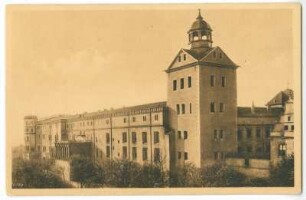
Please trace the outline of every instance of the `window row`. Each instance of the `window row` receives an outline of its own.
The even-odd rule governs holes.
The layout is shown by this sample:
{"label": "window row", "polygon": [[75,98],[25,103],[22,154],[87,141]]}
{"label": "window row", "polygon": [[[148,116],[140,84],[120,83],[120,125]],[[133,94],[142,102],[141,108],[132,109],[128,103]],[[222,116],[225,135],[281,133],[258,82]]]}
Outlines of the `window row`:
{"label": "window row", "polygon": [[217,80],[215,76],[216,75],[211,75],[210,78],[210,85],[211,87],[215,87],[217,84],[218,83],[219,83],[221,87],[226,87],[226,78],[225,76],[221,76],[220,80]]}
{"label": "window row", "polygon": [[[154,156],[153,154],[154,162],[162,161],[161,160],[161,155],[160,148],[154,148]],[[144,147],[142,149],[142,159],[143,161],[147,161],[148,159],[148,148]],[[127,159],[128,157],[128,148],[125,146],[123,146],[122,149],[122,159]],[[138,155],[137,154],[137,147],[132,147],[132,160],[137,160]],[[107,146],[106,149],[106,157],[109,158],[110,158],[110,146]],[[118,153],[119,158],[120,157],[120,153]]]}
{"label": "window row", "polygon": [[214,139],[215,141],[220,140],[222,140],[224,136],[224,131],[222,129],[220,130],[215,129],[214,132]]}
{"label": "window row", "polygon": [[284,125],[284,130],[287,131],[294,131],[294,125],[289,125],[291,126],[287,125]]}
{"label": "window row", "polygon": [[179,152],[177,153],[178,157],[178,160],[182,159],[182,154],[184,154],[184,160],[188,160],[188,152]]}
{"label": "window row", "polygon": [[186,131],[177,131],[178,137],[178,139],[188,139],[188,132]]}
{"label": "window row", "polygon": [[[180,89],[184,89],[185,87],[185,80],[184,78],[180,78],[179,81],[179,87]],[[187,87],[190,88],[192,87],[192,80],[191,76],[188,76],[187,79]],[[173,80],[173,91],[176,91],[178,88],[178,80]]]}
{"label": "window row", "polygon": [[[160,136],[158,131],[154,131],[153,134],[153,140],[154,144],[156,144],[160,142]],[[142,143],[145,144],[148,142],[148,133],[146,132],[142,132]],[[128,132],[122,132],[122,143],[127,143],[128,138],[127,133]],[[132,132],[132,143],[137,143],[137,136],[136,132]],[[108,133],[106,133],[106,143],[109,144],[110,142],[110,134]],[[114,141],[114,138],[113,139]],[[97,139],[96,140],[97,142]],[[119,141],[118,142],[119,144]]]}
{"label": "window row", "polygon": [[[257,127],[255,130],[255,133],[254,130],[253,131],[252,127],[245,127],[245,131],[243,131],[243,129],[242,128],[238,128],[237,134],[237,138],[238,140],[242,140],[245,136],[245,138],[249,139],[254,137],[258,139],[261,139],[263,137],[262,134],[262,129],[261,127]],[[265,138],[269,138],[270,137],[271,129],[272,128],[266,127],[265,130]],[[244,136],[243,137],[244,133],[243,135],[244,132],[247,134]]]}
{"label": "window row", "polygon": [[[184,104],[177,104],[176,107],[176,112],[178,115],[181,114],[186,114],[186,105]],[[190,102],[189,107],[189,112],[191,115],[192,111],[192,105]]]}
{"label": "window row", "polygon": [[[210,105],[210,112],[213,113],[217,112],[216,105],[216,103],[215,102],[211,102]],[[223,103],[219,103],[218,110],[219,112],[223,113],[225,109],[225,104]]]}
{"label": "window row", "polygon": [[180,62],[181,62],[183,58],[184,62],[186,59],[186,54],[181,55],[183,56],[179,55],[177,58],[179,63]]}

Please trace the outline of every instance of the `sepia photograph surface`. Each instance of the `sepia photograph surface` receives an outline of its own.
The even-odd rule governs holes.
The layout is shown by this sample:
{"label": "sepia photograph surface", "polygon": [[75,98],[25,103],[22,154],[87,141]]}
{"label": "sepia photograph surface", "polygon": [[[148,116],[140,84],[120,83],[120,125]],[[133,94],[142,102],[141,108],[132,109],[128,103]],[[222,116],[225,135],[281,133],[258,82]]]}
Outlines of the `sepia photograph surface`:
{"label": "sepia photograph surface", "polygon": [[217,4],[123,5],[7,5],[6,10],[6,85],[7,191],[13,195],[86,195],[201,194],[295,194],[301,192],[301,21],[299,4]]}

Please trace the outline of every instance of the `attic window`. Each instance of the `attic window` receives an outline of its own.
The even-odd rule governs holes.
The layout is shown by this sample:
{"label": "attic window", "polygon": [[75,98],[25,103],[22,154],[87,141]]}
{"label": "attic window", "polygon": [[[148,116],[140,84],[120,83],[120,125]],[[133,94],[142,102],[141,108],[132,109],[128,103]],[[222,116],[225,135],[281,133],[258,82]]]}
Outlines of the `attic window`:
{"label": "attic window", "polygon": [[213,57],[216,58],[216,52],[213,52]]}
{"label": "attic window", "polygon": [[184,60],[186,60],[186,54],[184,54],[183,57]]}
{"label": "attic window", "polygon": [[181,56],[178,56],[178,62],[181,62]]}
{"label": "attic window", "polygon": [[222,58],[222,53],[219,53],[219,58]]}

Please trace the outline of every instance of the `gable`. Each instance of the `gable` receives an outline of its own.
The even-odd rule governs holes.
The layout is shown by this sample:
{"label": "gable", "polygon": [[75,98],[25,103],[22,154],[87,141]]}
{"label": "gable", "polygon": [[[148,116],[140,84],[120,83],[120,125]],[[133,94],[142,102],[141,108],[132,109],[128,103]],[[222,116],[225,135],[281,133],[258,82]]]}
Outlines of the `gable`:
{"label": "gable", "polygon": [[211,51],[204,57],[201,60],[202,62],[206,62],[218,64],[234,66],[237,66],[224,52],[220,47],[216,47]]}
{"label": "gable", "polygon": [[189,64],[196,62],[198,61],[191,55],[186,51],[183,49],[181,49],[175,57],[171,64],[170,65],[167,70],[173,69],[176,68]]}

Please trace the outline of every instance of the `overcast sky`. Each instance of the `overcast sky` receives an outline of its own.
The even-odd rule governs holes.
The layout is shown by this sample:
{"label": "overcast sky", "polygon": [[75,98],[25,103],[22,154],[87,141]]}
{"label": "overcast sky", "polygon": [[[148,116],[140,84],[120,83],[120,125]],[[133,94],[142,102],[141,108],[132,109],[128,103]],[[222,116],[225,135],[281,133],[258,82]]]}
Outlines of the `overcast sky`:
{"label": "overcast sky", "polygon": [[203,6],[169,8],[148,7],[144,9],[137,7],[128,9],[111,7],[67,7],[12,9],[8,12],[7,21],[7,126],[8,134],[13,134],[14,144],[23,143],[23,116],[32,114],[42,117],[60,113],[70,114],[141,104],[159,101],[166,101],[166,84],[167,76],[164,71],[169,65],[181,48],[189,48],[187,32],[197,15],[197,7],[201,8],[203,17],[212,27],[213,45],[221,47],[230,58],[241,67],[237,71],[238,106],[250,106],[253,100],[256,106],[262,106],[278,92],[292,86],[293,45],[292,18],[291,10],[281,9],[219,9]]}

